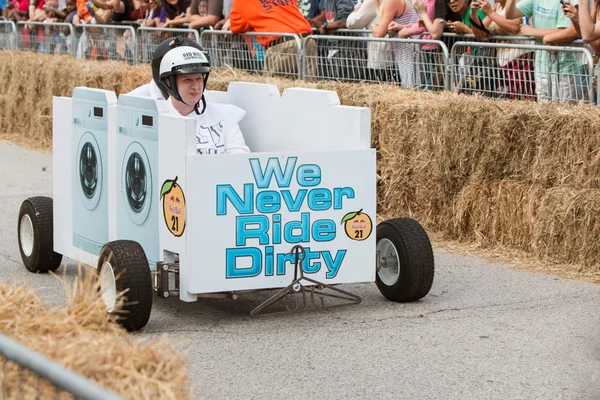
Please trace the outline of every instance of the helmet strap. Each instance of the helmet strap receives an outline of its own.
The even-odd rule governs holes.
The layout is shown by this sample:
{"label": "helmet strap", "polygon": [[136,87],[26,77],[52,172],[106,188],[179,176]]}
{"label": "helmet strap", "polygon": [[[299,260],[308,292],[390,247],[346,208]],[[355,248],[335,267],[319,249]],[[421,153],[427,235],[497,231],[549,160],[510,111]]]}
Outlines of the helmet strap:
{"label": "helmet strap", "polygon": [[[197,115],[199,115],[203,114],[206,108],[206,102],[204,94],[203,94],[199,102],[194,106],[194,110]],[[199,107],[200,101],[202,104],[202,111],[199,111],[198,105]]]}

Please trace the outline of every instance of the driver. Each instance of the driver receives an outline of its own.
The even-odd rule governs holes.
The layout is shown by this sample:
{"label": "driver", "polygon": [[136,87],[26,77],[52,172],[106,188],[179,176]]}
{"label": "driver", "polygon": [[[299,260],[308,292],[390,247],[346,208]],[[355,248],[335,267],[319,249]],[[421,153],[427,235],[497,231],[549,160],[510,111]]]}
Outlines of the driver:
{"label": "driver", "polygon": [[245,114],[244,110],[232,105],[213,103],[207,104],[204,93],[211,68],[210,63],[204,52],[195,47],[183,45],[173,48],[167,52],[161,60],[159,74],[159,83],[165,87],[169,96],[167,103],[171,114],[194,118],[197,126],[196,146],[197,154],[250,153],[238,124]]}
{"label": "driver", "polygon": [[151,64],[153,80],[137,88],[127,94],[145,97],[149,97],[156,100],[162,99],[166,100],[169,96],[167,89],[160,81],[159,76],[160,64],[164,56],[172,49],[183,45],[188,46],[196,47],[198,50],[203,51],[202,47],[195,41],[183,36],[176,36],[176,37],[165,40],[157,46],[154,52]]}
{"label": "driver", "polygon": [[[233,105],[219,104],[212,104],[207,107],[204,92],[210,71],[210,63],[201,46],[194,41],[184,37],[179,36],[164,41],[156,47],[152,61],[152,81],[139,87],[128,93],[132,95],[147,97],[157,100],[167,100],[169,109],[172,114],[186,116],[196,119],[197,123],[196,148],[198,154],[245,153],[250,152],[246,144],[238,124],[245,114],[243,110]],[[168,55],[168,61],[163,65],[162,61]],[[183,47],[184,51],[172,52]],[[184,58],[183,53],[189,53]],[[191,53],[195,56],[190,58]]]}

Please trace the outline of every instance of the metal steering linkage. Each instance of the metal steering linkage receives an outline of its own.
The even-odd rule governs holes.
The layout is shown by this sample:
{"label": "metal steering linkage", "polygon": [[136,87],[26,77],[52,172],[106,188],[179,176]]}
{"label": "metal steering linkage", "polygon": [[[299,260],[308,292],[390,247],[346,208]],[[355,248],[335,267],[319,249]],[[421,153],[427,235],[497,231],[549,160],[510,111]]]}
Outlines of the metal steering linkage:
{"label": "metal steering linkage", "polygon": [[[329,284],[320,282],[305,276],[302,266],[303,261],[306,257],[306,252],[303,246],[299,245],[294,245],[289,254],[295,254],[294,277],[293,281],[286,287],[277,292],[277,293],[251,311],[250,315],[254,317],[261,315],[268,315],[302,311],[312,308],[321,309],[330,308],[353,304],[359,304],[362,300],[362,298]],[[292,303],[285,306],[286,311],[281,311],[263,312],[266,308],[278,302],[279,301],[287,301]],[[342,300],[342,304],[325,305],[325,297]],[[302,284],[303,281],[309,283],[306,286]],[[325,289],[331,292],[324,292]]]}

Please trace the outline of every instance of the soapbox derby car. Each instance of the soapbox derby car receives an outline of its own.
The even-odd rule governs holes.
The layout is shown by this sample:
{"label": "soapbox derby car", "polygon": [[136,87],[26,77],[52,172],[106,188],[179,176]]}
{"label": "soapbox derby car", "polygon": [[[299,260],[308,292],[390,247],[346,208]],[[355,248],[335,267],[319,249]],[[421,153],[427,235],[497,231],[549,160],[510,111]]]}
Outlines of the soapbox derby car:
{"label": "soapbox derby car", "polygon": [[239,124],[251,153],[211,156],[197,154],[196,143],[211,134],[218,144],[226,127],[223,122],[212,126],[196,126],[196,120],[168,114],[165,101],[112,93],[108,91],[81,87],[75,88],[71,97],[53,98],[53,197],[33,197],[23,201],[18,218],[18,241],[24,266],[33,273],[55,271],[65,256],[96,268],[106,309],[128,330],[142,329],[149,321],[154,293],[161,297],[175,296],[188,303],[202,297],[236,297],[243,292],[275,289],[274,294],[251,312],[251,316],[358,303],[361,298],[340,288],[341,283],[374,282],[385,298],[397,302],[415,301],[428,295],[434,279],[434,259],[429,236],[418,222],[409,218],[388,219],[376,225],[376,150],[371,148],[371,116],[369,108],[341,106],[336,92],[292,87],[281,94],[276,86],[235,82],[230,84],[227,92],[206,91],[207,103],[219,103],[232,113],[241,113],[232,104],[246,111]]}

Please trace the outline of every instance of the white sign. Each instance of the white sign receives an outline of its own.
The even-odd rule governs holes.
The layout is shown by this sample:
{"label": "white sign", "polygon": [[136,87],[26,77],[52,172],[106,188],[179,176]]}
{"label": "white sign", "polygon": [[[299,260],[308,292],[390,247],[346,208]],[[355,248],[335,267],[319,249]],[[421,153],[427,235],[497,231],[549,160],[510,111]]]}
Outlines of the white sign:
{"label": "white sign", "polygon": [[[307,250],[302,266],[306,276],[327,283],[370,282],[375,278],[376,168],[375,149],[342,151],[210,156],[188,157],[186,181],[190,187],[181,187],[181,197],[166,195],[166,201],[173,197],[170,219],[177,219],[178,214],[184,216],[191,264],[186,284],[189,293],[204,293],[237,290],[284,287],[293,280],[295,257],[289,253],[293,245],[300,244]],[[162,227],[177,233],[173,225]],[[180,230],[183,221],[177,221]],[[165,219],[165,224],[174,223]]]}

